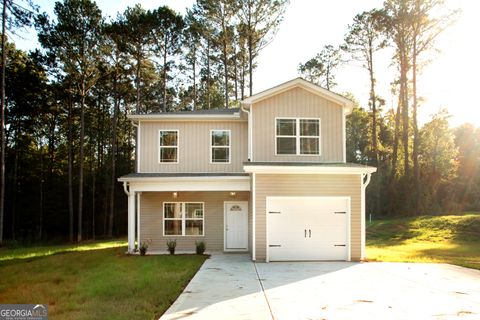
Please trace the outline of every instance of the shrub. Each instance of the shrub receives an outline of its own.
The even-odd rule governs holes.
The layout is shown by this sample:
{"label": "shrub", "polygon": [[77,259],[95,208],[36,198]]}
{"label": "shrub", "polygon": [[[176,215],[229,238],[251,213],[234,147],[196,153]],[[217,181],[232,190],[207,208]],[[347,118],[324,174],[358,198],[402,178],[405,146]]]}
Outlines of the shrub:
{"label": "shrub", "polygon": [[196,254],[202,255],[203,254],[204,254],[206,247],[206,243],[203,241],[199,241],[201,242],[196,242]]}
{"label": "shrub", "polygon": [[166,244],[167,244],[168,251],[173,255],[175,252],[175,250],[177,243],[176,239],[172,240],[168,240]]}

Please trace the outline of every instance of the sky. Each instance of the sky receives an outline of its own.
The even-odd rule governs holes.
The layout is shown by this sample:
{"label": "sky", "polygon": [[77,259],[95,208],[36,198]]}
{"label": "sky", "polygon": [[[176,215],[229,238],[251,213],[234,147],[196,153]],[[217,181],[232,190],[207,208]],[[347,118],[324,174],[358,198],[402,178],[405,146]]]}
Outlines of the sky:
{"label": "sky", "polygon": [[[419,94],[424,100],[419,109],[419,123],[426,123],[433,114],[445,107],[451,115],[450,122],[453,127],[468,121],[480,127],[480,103],[477,95],[480,85],[480,61],[478,57],[480,50],[480,42],[477,38],[480,31],[480,0],[446,0],[446,5],[450,8],[459,8],[463,11],[457,22],[437,38],[437,50],[430,64],[424,68],[419,78],[418,88]],[[363,11],[381,7],[383,0],[290,0],[282,23],[274,39],[258,56],[258,66],[254,74],[254,94],[299,76],[297,71],[299,63],[303,63],[316,55],[326,44],[341,45],[348,26],[355,15]],[[362,105],[366,105],[369,90],[367,73],[359,63],[349,63],[337,71],[336,81],[339,85],[333,90],[339,93],[351,92]],[[145,9],[152,9],[162,5],[167,5],[181,14],[195,2],[191,0],[166,0],[150,1],[128,0],[96,0],[104,15],[114,17],[128,7],[140,2]],[[390,91],[390,85],[394,72],[390,64],[392,53],[384,52],[378,57],[377,74],[378,94],[386,100],[386,109],[394,106],[395,100]],[[32,29],[22,35],[23,39],[16,39],[17,47],[27,50],[37,47],[36,34]],[[50,0],[38,0],[34,2],[52,16],[54,2]]]}

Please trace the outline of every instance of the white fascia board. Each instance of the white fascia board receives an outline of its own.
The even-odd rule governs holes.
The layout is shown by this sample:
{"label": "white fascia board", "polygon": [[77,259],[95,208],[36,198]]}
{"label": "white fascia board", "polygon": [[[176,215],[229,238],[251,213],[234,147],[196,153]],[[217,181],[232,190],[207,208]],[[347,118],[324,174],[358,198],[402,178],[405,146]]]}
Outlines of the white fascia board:
{"label": "white fascia board", "polygon": [[139,192],[162,192],[185,191],[250,191],[250,177],[246,176],[247,177],[227,177],[223,179],[218,178],[214,179],[203,179],[187,177],[175,178],[132,178],[127,180],[129,183],[130,191]]}
{"label": "white fascia board", "polygon": [[163,114],[151,115],[129,115],[127,116],[130,120],[139,121],[137,120],[147,121],[170,120],[179,120],[183,121],[188,120],[200,121],[203,120],[207,121],[216,120],[239,120],[248,121],[245,119],[241,119],[240,112],[229,115],[219,114],[205,114],[201,115],[183,114],[169,114],[167,113]]}
{"label": "white fascia board", "polygon": [[245,172],[250,173],[263,173],[286,174],[358,174],[371,173],[376,172],[377,169],[372,167],[359,168],[353,167],[337,167],[315,166],[298,166],[294,167],[290,166],[267,166],[263,165],[259,166],[253,165],[245,165],[244,168]]}

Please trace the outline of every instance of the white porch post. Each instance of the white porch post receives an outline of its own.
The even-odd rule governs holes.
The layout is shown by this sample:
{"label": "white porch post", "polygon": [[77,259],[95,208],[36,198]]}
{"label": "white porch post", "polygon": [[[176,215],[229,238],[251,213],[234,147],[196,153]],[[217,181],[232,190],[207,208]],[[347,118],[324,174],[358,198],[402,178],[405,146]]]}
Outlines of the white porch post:
{"label": "white porch post", "polygon": [[135,193],[134,191],[130,191],[128,195],[128,250],[129,254],[134,252],[135,244],[135,213],[136,209],[135,202]]}

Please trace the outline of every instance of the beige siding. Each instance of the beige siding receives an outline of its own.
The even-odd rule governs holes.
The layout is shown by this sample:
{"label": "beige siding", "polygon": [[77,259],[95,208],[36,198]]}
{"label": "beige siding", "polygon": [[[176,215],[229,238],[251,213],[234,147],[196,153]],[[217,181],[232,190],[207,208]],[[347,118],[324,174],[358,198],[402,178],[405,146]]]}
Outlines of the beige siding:
{"label": "beige siding", "polygon": [[360,179],[358,175],[305,175],[281,174],[277,175],[265,174],[256,174],[256,184],[255,188],[256,194],[256,260],[265,260],[266,256],[266,196],[346,196],[351,197],[351,219],[350,223],[351,233],[350,237],[351,249],[351,259],[355,261],[360,259],[361,255],[361,192]]}
{"label": "beige siding", "polygon": [[[187,172],[191,173],[208,172],[243,172],[243,168],[242,163],[247,160],[247,121],[177,121],[159,122],[141,122],[140,145],[140,172],[152,173],[153,172]],[[210,130],[219,129],[231,130],[231,164],[210,164]],[[179,164],[173,164],[159,163],[159,129],[173,129],[179,131]]]}
{"label": "beige siding", "polygon": [[[343,162],[343,108],[339,105],[332,102],[301,88],[294,88],[259,102],[253,105],[253,161],[294,161],[307,162],[311,161],[334,162]],[[320,118],[321,126],[321,156],[295,156],[275,155],[275,117],[297,117]]]}
{"label": "beige siding", "polygon": [[[177,250],[182,251],[195,251],[195,241],[205,241],[207,246],[207,251],[223,251],[224,245],[224,201],[249,201],[249,192],[237,192],[235,197],[231,197],[228,192],[178,192],[178,196],[174,199],[171,192],[143,192],[140,197],[140,241],[147,241],[151,240],[151,244],[148,250],[157,251],[166,251],[166,241],[170,239],[177,239]],[[163,202],[204,202],[204,236],[163,236]]]}

